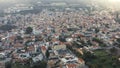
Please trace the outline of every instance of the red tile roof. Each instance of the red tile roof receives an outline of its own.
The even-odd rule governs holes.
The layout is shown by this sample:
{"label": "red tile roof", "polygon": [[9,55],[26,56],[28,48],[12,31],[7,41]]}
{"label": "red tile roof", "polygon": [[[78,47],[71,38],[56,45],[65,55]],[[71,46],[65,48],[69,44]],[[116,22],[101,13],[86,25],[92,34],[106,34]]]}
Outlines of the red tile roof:
{"label": "red tile roof", "polygon": [[35,51],[35,47],[34,46],[30,46],[26,49],[29,51]]}
{"label": "red tile roof", "polygon": [[14,45],[14,48],[23,48],[25,46],[23,44],[17,43]]}
{"label": "red tile roof", "polygon": [[45,51],[47,50],[45,46],[41,46],[41,49]]}
{"label": "red tile roof", "polygon": [[81,63],[85,63],[85,61],[81,58],[79,58],[79,62]]}
{"label": "red tile roof", "polygon": [[67,64],[66,67],[69,68],[77,68],[77,65],[75,64]]}

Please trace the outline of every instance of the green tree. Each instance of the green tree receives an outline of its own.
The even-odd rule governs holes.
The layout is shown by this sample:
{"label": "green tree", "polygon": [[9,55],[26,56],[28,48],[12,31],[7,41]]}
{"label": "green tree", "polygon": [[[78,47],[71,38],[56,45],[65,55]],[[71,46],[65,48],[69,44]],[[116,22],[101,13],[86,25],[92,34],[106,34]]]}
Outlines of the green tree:
{"label": "green tree", "polygon": [[46,68],[47,66],[47,62],[43,61],[38,61],[40,62],[36,62],[38,63],[31,68]]}
{"label": "green tree", "polygon": [[22,40],[24,39],[20,36],[18,36],[17,35],[16,40]]}
{"label": "green tree", "polygon": [[117,42],[120,43],[120,38],[119,39],[118,37]]}
{"label": "green tree", "polygon": [[95,33],[98,33],[100,31],[97,27],[95,30]]}
{"label": "green tree", "polygon": [[59,39],[61,42],[66,42],[65,38],[67,38],[63,35],[61,35],[60,34]]}
{"label": "green tree", "polygon": [[116,55],[118,51],[115,47],[114,47],[110,49],[110,53],[113,55]]}
{"label": "green tree", "polygon": [[49,58],[50,52],[49,54],[49,50],[51,50],[51,48],[49,46],[46,52],[46,58]]}
{"label": "green tree", "polygon": [[27,34],[31,34],[33,32],[33,28],[31,27],[27,27],[26,30],[25,34],[26,33]]}
{"label": "green tree", "polygon": [[84,53],[83,57],[85,61],[91,61],[91,60],[96,58],[97,57],[90,52],[84,52]]}

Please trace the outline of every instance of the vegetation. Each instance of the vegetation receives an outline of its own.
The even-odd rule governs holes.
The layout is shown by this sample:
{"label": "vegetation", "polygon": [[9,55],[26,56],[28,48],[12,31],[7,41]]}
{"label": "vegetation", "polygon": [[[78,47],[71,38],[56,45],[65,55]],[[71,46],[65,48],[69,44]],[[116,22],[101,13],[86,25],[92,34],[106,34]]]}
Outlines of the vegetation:
{"label": "vegetation", "polygon": [[118,51],[118,49],[114,47],[110,49],[110,53],[113,55],[117,55]]}
{"label": "vegetation", "polygon": [[[91,60],[87,60],[86,64],[91,68],[119,68],[120,67],[120,63],[117,58],[118,57],[110,55],[104,50],[98,50],[94,51],[94,55],[96,58],[91,57],[93,58],[89,57],[85,57],[85,59],[89,59]],[[91,54],[87,54],[87,56],[91,56]]]}
{"label": "vegetation", "polygon": [[103,47],[107,46],[103,41],[98,38],[93,38],[92,41],[94,41],[98,43],[99,43],[99,45]]}
{"label": "vegetation", "polygon": [[47,62],[43,61],[39,61],[41,62],[36,62],[38,63],[31,68],[46,68],[47,66]]}
{"label": "vegetation", "polygon": [[82,56],[85,61],[88,62],[93,60],[96,59],[96,56],[94,55],[90,52],[84,52],[84,55]]}
{"label": "vegetation", "polygon": [[18,36],[17,35],[16,40],[22,40],[24,39],[20,36]]}
{"label": "vegetation", "polygon": [[60,37],[59,35],[59,40],[62,42],[66,42],[65,38],[67,38],[63,35],[61,35]]}
{"label": "vegetation", "polygon": [[27,27],[26,30],[25,34],[31,34],[33,32],[33,28],[31,27]]}
{"label": "vegetation", "polygon": [[43,37],[41,36],[35,36],[35,42],[42,41],[43,39]]}
{"label": "vegetation", "polygon": [[34,66],[30,67],[32,66],[30,64],[26,64],[16,63],[12,64],[12,68],[45,68],[47,67],[47,62],[43,61],[40,61],[35,64],[31,64]]}
{"label": "vegetation", "polygon": [[120,43],[120,38],[119,39],[118,37],[117,42]]}
{"label": "vegetation", "polygon": [[96,38],[93,38],[93,41],[95,41],[99,43],[103,43],[100,39]]}
{"label": "vegetation", "polygon": [[49,47],[46,52],[46,58],[49,58],[50,53],[49,55],[49,50],[51,50],[51,48]]}
{"label": "vegetation", "polygon": [[14,63],[13,65],[12,63],[12,68],[30,68],[30,65],[25,65],[18,63]]}
{"label": "vegetation", "polygon": [[[83,55],[82,55],[74,48],[77,46],[72,46],[68,45],[67,48],[73,52],[77,57],[82,58],[85,60],[87,65],[91,68],[119,68],[120,66],[120,62],[118,61],[118,57],[108,53],[108,52],[105,51],[107,50],[97,50],[93,51],[93,53],[86,51],[85,50]],[[116,52],[116,50],[117,49],[113,48],[112,47],[111,52]],[[100,42],[98,39],[96,40]]]}
{"label": "vegetation", "polygon": [[98,33],[100,31],[97,27],[95,30],[95,33]]}
{"label": "vegetation", "polygon": [[78,51],[74,49],[75,48],[69,45],[67,45],[67,49],[68,49],[74,53],[77,57],[81,57],[83,56],[79,53],[81,52],[78,52]]}

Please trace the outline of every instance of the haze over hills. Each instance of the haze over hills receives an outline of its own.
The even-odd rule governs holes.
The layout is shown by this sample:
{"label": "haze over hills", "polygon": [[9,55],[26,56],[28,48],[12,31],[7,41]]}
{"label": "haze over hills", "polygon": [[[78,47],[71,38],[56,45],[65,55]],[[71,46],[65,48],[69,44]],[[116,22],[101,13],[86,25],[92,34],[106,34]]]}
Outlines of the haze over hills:
{"label": "haze over hills", "polygon": [[78,2],[79,1],[79,3],[83,2],[86,2],[87,0],[84,1],[84,0],[74,0],[75,1],[71,0],[67,1],[69,0],[0,0],[0,10],[2,10],[11,6],[15,5],[16,4],[23,3],[28,4],[40,1],[44,3],[58,2],[62,2],[71,3],[78,3]]}
{"label": "haze over hills", "polygon": [[116,0],[0,0],[0,12],[2,12],[2,10],[12,6],[16,4],[24,3],[27,4],[32,4],[38,2],[46,3],[47,5],[47,3],[58,2],[64,2],[70,4],[82,4],[84,7],[84,5],[88,5],[94,3],[98,4],[96,5],[108,6],[106,7],[111,7],[111,6],[118,9],[117,5],[118,7],[119,5],[119,3],[120,1]]}

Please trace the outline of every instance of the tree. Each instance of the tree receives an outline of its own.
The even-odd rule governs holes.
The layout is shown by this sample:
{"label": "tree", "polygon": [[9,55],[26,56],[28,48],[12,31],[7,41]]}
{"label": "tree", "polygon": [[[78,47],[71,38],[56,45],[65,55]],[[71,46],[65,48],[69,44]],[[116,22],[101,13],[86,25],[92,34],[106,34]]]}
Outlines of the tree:
{"label": "tree", "polygon": [[33,28],[31,27],[27,27],[26,30],[25,34],[26,33],[27,34],[31,34],[33,32]]}
{"label": "tree", "polygon": [[0,36],[0,42],[2,42],[2,38]]}
{"label": "tree", "polygon": [[90,61],[96,58],[97,57],[90,52],[84,52],[84,53],[83,57],[85,61]]}
{"label": "tree", "polygon": [[50,52],[49,54],[49,50],[51,50],[51,48],[49,46],[46,52],[46,58],[49,58]]}
{"label": "tree", "polygon": [[111,54],[116,55],[118,51],[115,47],[114,47],[110,49]]}
{"label": "tree", "polygon": [[118,37],[117,42],[120,43],[120,38],[119,39]]}
{"label": "tree", "polygon": [[46,68],[47,66],[47,62],[43,61],[38,61],[40,62],[36,62],[38,63],[31,68]]}
{"label": "tree", "polygon": [[16,40],[22,40],[24,39],[20,36],[18,36],[17,35]]}
{"label": "tree", "polygon": [[59,35],[59,40],[62,42],[66,42],[65,38],[67,38],[63,35],[61,35],[60,37]]}
{"label": "tree", "polygon": [[98,33],[100,31],[97,27],[95,30],[95,33]]}
{"label": "tree", "polygon": [[93,38],[92,41],[94,41],[100,44],[98,45],[102,47],[108,46],[104,43],[104,41],[98,38]]}

